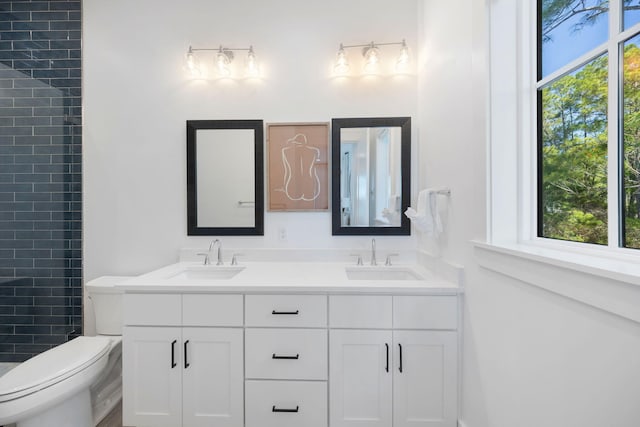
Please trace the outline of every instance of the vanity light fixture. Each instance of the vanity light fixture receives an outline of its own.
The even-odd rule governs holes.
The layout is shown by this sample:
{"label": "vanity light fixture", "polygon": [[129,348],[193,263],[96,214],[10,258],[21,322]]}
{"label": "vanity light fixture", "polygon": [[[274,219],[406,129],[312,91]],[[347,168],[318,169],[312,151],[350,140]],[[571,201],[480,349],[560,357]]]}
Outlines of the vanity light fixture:
{"label": "vanity light fixture", "polygon": [[340,44],[333,70],[335,76],[345,76],[349,74],[350,68],[345,49],[356,48],[360,48],[364,59],[363,74],[379,74],[381,61],[380,46],[384,46],[397,45],[401,46],[399,55],[396,60],[395,69],[396,73],[403,73],[407,71],[410,59],[408,47],[404,39],[399,42],[377,43],[373,41],[367,44],[349,45]]}
{"label": "vanity light fixture", "polygon": [[215,52],[213,59],[213,63],[216,75],[221,78],[236,77],[232,75],[232,64],[235,58],[234,52],[243,51],[247,52],[245,72],[243,77],[250,78],[256,78],[260,77],[260,71],[253,46],[246,48],[231,48],[220,45],[218,48],[194,48],[190,45],[186,55],[186,65],[188,69],[193,77],[199,77],[205,74],[203,71],[206,67],[198,60],[196,52]]}

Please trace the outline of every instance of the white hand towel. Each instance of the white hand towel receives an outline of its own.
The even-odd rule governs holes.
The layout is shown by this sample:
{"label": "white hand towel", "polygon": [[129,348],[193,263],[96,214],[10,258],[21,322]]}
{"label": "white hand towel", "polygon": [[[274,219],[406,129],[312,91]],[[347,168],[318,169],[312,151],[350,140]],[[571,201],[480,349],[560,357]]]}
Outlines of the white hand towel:
{"label": "white hand towel", "polygon": [[417,206],[417,210],[410,208],[405,211],[405,215],[410,219],[416,228],[420,231],[427,233],[427,235],[437,238],[439,234],[443,232],[443,227],[439,213],[438,204],[438,189],[426,189],[419,192]]}

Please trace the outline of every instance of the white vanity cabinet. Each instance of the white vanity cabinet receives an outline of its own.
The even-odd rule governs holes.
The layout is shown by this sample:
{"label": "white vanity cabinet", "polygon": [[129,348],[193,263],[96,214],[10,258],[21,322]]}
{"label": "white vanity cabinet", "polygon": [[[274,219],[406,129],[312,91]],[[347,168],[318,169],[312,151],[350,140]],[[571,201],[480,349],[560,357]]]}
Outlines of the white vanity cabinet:
{"label": "white vanity cabinet", "polygon": [[329,300],[330,356],[329,394],[330,398],[330,427],[453,427],[457,425],[457,310],[457,297],[451,296],[331,296]]}
{"label": "white vanity cabinet", "polygon": [[242,324],[243,310],[243,295],[141,294],[124,294],[123,364],[123,424],[127,426],[143,426],[166,427],[187,426],[242,427],[244,423],[243,369],[244,345]]}
{"label": "white vanity cabinet", "polygon": [[208,284],[165,286],[129,283],[123,298],[123,424],[127,426],[180,427],[453,427],[457,426],[458,365],[458,291],[452,287],[428,288],[414,285],[398,288],[379,283],[350,285],[279,284],[252,278],[243,284]]}

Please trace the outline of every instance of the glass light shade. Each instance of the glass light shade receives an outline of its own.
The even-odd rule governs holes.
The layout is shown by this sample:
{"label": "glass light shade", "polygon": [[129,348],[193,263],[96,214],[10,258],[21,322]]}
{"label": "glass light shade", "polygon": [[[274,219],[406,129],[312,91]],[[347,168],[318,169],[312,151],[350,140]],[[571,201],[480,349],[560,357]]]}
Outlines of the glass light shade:
{"label": "glass light shade", "polygon": [[260,72],[256,57],[252,47],[250,47],[247,57],[246,66],[246,77],[253,78],[260,76]]}
{"label": "glass light shade", "polygon": [[334,74],[338,76],[343,76],[348,74],[350,69],[346,54],[341,43],[339,50],[337,54],[336,61],[333,68]]}
{"label": "glass light shade", "polygon": [[196,67],[196,60],[194,56],[194,54],[191,47],[190,46],[186,56],[186,63],[189,70],[193,71]]}
{"label": "glass light shade", "polygon": [[365,63],[364,64],[364,72],[367,74],[374,74],[378,72],[379,66],[379,49],[372,44],[372,45],[364,50]]}
{"label": "glass light shade", "polygon": [[230,60],[228,56],[224,51],[220,50],[216,57],[216,62],[217,72],[219,76],[224,77],[228,77],[230,74],[230,70],[229,63],[230,65]]}
{"label": "glass light shade", "polygon": [[401,50],[396,63],[396,72],[402,73],[407,71],[409,66],[409,58],[410,60],[408,48],[406,44],[403,39]]}

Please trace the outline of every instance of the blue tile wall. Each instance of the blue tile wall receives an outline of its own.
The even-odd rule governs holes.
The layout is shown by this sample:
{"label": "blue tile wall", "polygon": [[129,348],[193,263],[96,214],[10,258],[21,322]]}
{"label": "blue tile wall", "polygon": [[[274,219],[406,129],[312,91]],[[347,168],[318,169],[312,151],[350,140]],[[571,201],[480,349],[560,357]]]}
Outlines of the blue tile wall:
{"label": "blue tile wall", "polygon": [[37,0],[0,1],[0,362],[20,362],[80,334],[82,321],[81,178],[82,119],[81,76],[81,1]]}

